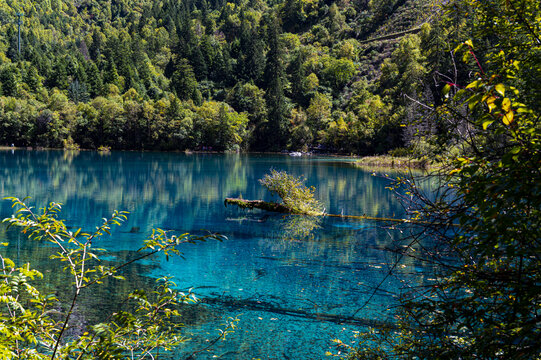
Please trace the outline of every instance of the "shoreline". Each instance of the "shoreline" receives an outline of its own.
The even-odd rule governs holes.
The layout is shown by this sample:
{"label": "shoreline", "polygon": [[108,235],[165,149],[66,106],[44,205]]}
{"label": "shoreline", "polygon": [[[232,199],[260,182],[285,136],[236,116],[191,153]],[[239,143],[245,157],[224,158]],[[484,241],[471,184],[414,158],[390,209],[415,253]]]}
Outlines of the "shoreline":
{"label": "shoreline", "polygon": [[[302,155],[293,157],[307,158],[316,156],[349,159],[348,164],[352,164],[356,167],[361,168],[385,168],[399,170],[405,170],[409,169],[416,170],[428,170],[437,166],[437,164],[433,164],[427,159],[420,159],[404,157],[395,157],[387,155],[362,156],[331,153],[303,153]],[[18,150],[39,151],[62,151],[109,152],[116,151],[139,152],[179,153],[190,154],[252,154],[285,155],[291,155],[292,151],[284,152],[266,152],[262,151],[244,152],[233,152],[205,150],[176,150],[172,151],[156,150],[119,150],[101,151],[97,149],[68,149],[60,148],[0,146],[0,151]]]}

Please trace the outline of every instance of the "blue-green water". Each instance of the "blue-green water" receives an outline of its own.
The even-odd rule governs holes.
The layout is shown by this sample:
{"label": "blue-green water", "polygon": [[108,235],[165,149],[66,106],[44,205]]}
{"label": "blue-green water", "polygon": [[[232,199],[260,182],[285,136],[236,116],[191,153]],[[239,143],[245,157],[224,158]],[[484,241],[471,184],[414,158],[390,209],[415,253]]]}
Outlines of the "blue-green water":
{"label": "blue-green water", "polygon": [[[128,222],[110,237],[103,238],[98,246],[107,248],[114,256],[122,257],[139,247],[152,228],[200,234],[210,231],[226,235],[228,239],[222,242],[213,241],[181,247],[185,259],[156,259],[130,270],[137,276],[153,277],[172,275],[181,290],[192,288],[203,302],[199,309],[207,315],[189,323],[186,332],[194,339],[179,351],[178,357],[206,345],[204,339],[213,338],[225,318],[239,316],[239,330],[196,358],[247,359],[324,359],[326,351],[338,352],[331,340],[337,338],[349,343],[354,342],[353,333],[366,325],[392,322],[397,293],[404,284],[416,284],[426,281],[427,270],[411,262],[404,263],[387,276],[395,256],[385,248],[398,246],[408,231],[402,227],[394,229],[372,222],[347,221],[333,218],[315,219],[254,211],[248,212],[224,205],[224,198],[241,196],[247,199],[273,199],[257,181],[272,168],[307,178],[307,185],[316,186],[316,196],[325,206],[327,212],[388,217],[402,215],[402,207],[387,188],[389,180],[358,169],[336,158],[298,157],[275,155],[237,155],[116,152],[101,155],[95,152],[29,151],[0,151],[0,196],[32,197],[31,203],[39,207],[51,201],[64,203],[62,216],[70,226],[91,229],[115,209],[130,211]],[[17,254],[19,261],[39,261],[34,245],[25,244],[23,239]],[[11,216],[11,204],[5,200],[0,206],[0,217]],[[2,230],[0,236],[10,238],[12,255],[17,235]],[[382,282],[378,291],[372,291]],[[370,298],[368,305],[361,307]]]}

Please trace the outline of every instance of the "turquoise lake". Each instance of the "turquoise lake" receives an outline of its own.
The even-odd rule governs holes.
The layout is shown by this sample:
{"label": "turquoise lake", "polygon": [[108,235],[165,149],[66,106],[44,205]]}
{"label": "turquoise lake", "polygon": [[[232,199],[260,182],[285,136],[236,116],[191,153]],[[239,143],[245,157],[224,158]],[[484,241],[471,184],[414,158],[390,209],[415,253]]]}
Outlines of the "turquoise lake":
{"label": "turquoise lake", "polygon": [[[198,354],[196,359],[323,359],[327,351],[338,353],[334,338],[353,345],[355,332],[372,325],[392,324],[398,296],[404,287],[420,285],[429,280],[431,271],[410,259],[389,271],[397,258],[389,249],[403,246],[410,229],[406,226],[387,226],[381,223],[333,218],[311,218],[242,210],[223,204],[226,197],[275,200],[257,181],[271,169],[284,170],[295,176],[305,176],[307,185],[316,187],[316,196],[324,205],[328,213],[400,218],[404,213],[402,206],[388,189],[391,180],[354,167],[351,160],[331,157],[293,157],[285,155],[206,154],[115,152],[105,154],[82,152],[8,150],[0,152],[0,196],[32,197],[27,202],[38,208],[52,201],[63,203],[62,217],[70,227],[91,230],[115,210],[130,211],[128,221],[111,236],[102,238],[99,245],[111,251],[111,261],[129,258],[153,228],[161,228],[177,234],[217,232],[228,237],[224,242],[212,241],[179,247],[184,258],[163,259],[155,258],[130,268],[126,277],[136,286],[163,275],[174,276],[178,288],[184,291],[191,288],[201,301],[187,317],[186,335],[193,339],[177,351],[173,358],[181,359],[204,346],[219,333],[215,330],[229,317],[239,317],[238,329],[209,350]],[[8,255],[21,263],[31,261],[34,267],[48,267],[48,248],[30,244],[16,232],[1,228],[0,237],[9,239]],[[104,312],[115,306],[107,303],[117,291],[114,284],[105,292],[105,300],[89,299],[87,307]],[[1,201],[0,217],[11,216],[11,202]]]}

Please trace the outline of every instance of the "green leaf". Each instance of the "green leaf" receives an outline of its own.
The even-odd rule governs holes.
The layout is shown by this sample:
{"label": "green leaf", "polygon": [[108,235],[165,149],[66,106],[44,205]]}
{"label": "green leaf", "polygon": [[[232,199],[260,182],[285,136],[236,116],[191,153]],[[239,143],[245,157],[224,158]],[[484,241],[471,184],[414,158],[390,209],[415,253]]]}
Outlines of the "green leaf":
{"label": "green leaf", "polygon": [[505,96],[505,87],[504,85],[500,83],[501,84],[497,84],[495,87],[496,92],[498,92],[501,96]]}
{"label": "green leaf", "polygon": [[520,151],[521,153],[522,147],[518,146],[514,146],[516,147],[513,147],[510,151],[511,154],[515,154],[514,155],[519,153]]}
{"label": "green leaf", "polygon": [[442,92],[444,96],[448,95],[451,89],[451,86],[448,84],[446,84],[443,89]]}
{"label": "green leaf", "polygon": [[510,108],[511,108],[511,100],[510,102],[509,98],[504,98],[502,102],[502,110],[505,112],[509,112]]}
{"label": "green leaf", "polygon": [[466,86],[466,89],[473,88],[477,88],[481,82],[480,80],[476,80],[472,82]]}
{"label": "green leaf", "polygon": [[460,44],[454,48],[453,52],[455,53],[461,49],[462,49],[462,48],[464,45],[464,43],[462,43]]}
{"label": "green leaf", "polygon": [[488,127],[489,126],[495,121],[493,120],[487,120],[483,122],[482,125],[483,130],[486,130]]}
{"label": "green leaf", "polygon": [[503,123],[506,125],[507,125],[511,124],[514,120],[514,113],[511,109],[511,111],[507,112],[502,119]]}
{"label": "green leaf", "polygon": [[482,100],[483,96],[483,94],[476,94],[472,96],[467,100],[467,101],[469,109],[471,110]]}

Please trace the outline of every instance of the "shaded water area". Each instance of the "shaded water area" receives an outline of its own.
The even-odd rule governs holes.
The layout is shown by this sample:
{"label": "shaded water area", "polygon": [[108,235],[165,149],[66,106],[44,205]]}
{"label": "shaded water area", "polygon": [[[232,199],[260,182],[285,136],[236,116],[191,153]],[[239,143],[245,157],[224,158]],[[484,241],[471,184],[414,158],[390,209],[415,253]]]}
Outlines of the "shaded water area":
{"label": "shaded water area", "polygon": [[[312,218],[243,210],[223,206],[225,197],[274,200],[257,181],[272,168],[305,177],[308,185],[316,186],[316,195],[330,213],[387,217],[403,216],[402,207],[387,188],[389,180],[356,168],[343,159],[319,157],[292,157],[284,155],[198,154],[118,152],[100,154],[95,152],[31,151],[0,151],[0,196],[32,197],[30,203],[39,207],[51,201],[64,203],[61,216],[69,226],[91,230],[116,209],[130,211],[128,221],[110,237],[103,237],[98,245],[110,251],[109,261],[116,262],[130,258],[153,228],[162,228],[178,234],[185,233],[204,234],[209,231],[227,235],[227,240],[184,245],[179,248],[185,258],[162,259],[156,258],[130,267],[125,275],[129,281],[111,281],[101,290],[87,295],[80,305],[79,325],[84,326],[97,317],[113,310],[129,286],[146,287],[160,275],[173,275],[180,290],[191,289],[202,301],[186,311],[186,335],[193,339],[174,356],[180,359],[207,344],[205,340],[217,337],[217,328],[229,317],[239,317],[239,329],[209,350],[198,354],[197,359],[324,359],[326,351],[337,352],[331,340],[337,338],[352,344],[354,331],[370,326],[392,325],[397,296],[404,284],[417,285],[429,280],[431,271],[412,260],[405,261],[388,277],[396,255],[386,249],[401,246],[408,232],[407,225],[392,227],[373,222],[330,218]],[[27,241],[17,233],[1,227],[0,238],[10,240],[9,255],[21,263],[29,262],[44,271],[50,288],[58,293],[69,293],[69,285],[60,277],[47,259],[50,249]],[[0,205],[0,217],[11,216],[11,204],[4,200]]]}

